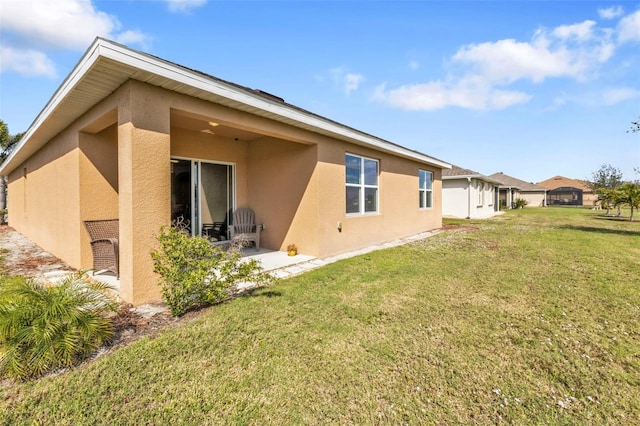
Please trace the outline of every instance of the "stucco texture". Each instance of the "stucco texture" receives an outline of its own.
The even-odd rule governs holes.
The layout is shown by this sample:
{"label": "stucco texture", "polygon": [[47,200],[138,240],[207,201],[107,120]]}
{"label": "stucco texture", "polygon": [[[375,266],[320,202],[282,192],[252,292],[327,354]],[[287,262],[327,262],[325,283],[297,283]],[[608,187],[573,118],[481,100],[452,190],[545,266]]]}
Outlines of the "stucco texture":
{"label": "stucco texture", "polygon": [[[90,242],[82,224],[86,220],[118,218],[120,231],[120,291],[123,299],[136,305],[158,301],[160,294],[150,255],[157,246],[156,237],[161,227],[171,223],[171,158],[180,158],[232,165],[234,172],[234,208],[249,207],[255,211],[257,222],[265,225],[260,246],[281,251],[290,243],[295,243],[301,253],[317,256],[328,256],[441,227],[442,183],[439,168],[363,146],[350,143],[139,82],[129,81],[77,120],[63,132],[52,137],[44,147],[10,175],[9,184],[10,225],[75,268],[91,268]],[[379,211],[373,214],[347,215],[345,211],[345,156],[346,152],[379,160]],[[433,172],[433,208],[420,209],[418,205],[418,174],[420,169]],[[208,130],[198,127],[209,122]]]}

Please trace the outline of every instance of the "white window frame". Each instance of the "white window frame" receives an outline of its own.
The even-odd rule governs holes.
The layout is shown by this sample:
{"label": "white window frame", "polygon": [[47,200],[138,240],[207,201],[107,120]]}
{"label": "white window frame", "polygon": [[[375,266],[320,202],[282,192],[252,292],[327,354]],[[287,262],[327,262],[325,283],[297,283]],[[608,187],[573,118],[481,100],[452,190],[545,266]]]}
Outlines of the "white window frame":
{"label": "white window frame", "polygon": [[[380,164],[379,160],[351,153],[345,153],[345,182],[346,188],[350,187],[359,189],[358,212],[347,212],[347,206],[345,205],[345,212],[347,216],[351,216],[372,215],[379,214],[380,208],[379,201],[380,187],[379,189],[380,168]],[[347,182],[348,175],[346,170],[347,166],[347,157],[352,157],[360,159],[360,172],[359,183],[351,183]],[[369,184],[365,183],[365,162],[368,161],[374,162],[376,166],[376,184]],[[366,189],[375,189],[375,211],[366,211]],[[346,204],[346,195],[345,197],[345,202]]]}
{"label": "white window frame", "polygon": [[[419,185],[419,209],[425,210],[432,209],[434,204],[433,193],[433,180],[434,173],[431,171],[419,169],[419,177],[418,181]],[[431,177],[429,179],[425,179],[425,183],[429,182],[424,188],[420,187],[421,175],[424,173]],[[427,205],[427,200],[430,200],[430,205]],[[426,194],[430,194],[429,198]]]}

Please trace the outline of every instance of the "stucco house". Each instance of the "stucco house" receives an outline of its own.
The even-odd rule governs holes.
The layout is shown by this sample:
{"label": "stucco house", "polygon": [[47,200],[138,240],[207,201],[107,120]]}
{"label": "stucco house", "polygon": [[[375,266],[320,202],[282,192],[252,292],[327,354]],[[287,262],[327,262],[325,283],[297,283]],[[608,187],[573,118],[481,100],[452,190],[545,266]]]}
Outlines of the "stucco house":
{"label": "stucco house", "polygon": [[17,147],[0,167],[0,174],[9,176],[9,225],[72,266],[83,269],[92,267],[91,243],[82,223],[88,220],[119,219],[120,298],[136,305],[160,300],[160,293],[150,254],[162,225],[169,225],[178,212],[190,219],[192,234],[199,235],[206,223],[225,221],[236,208],[249,207],[255,211],[256,222],[264,224],[260,246],[280,251],[295,242],[301,253],[317,256],[332,255],[441,227],[441,171],[451,166],[445,162],[357,130],[289,104],[276,96],[229,82],[98,37],[30,126]]}
{"label": "stucco house", "polygon": [[499,210],[498,199],[498,187],[503,183],[497,180],[481,174],[472,170],[453,165],[451,169],[444,169],[442,173],[442,208],[443,216],[461,218],[485,218],[493,216]]}
{"label": "stucco house", "polygon": [[507,208],[512,208],[516,199],[520,198],[526,200],[529,206],[538,207],[547,205],[546,198],[547,190],[543,187],[530,182],[527,182],[505,174],[500,171],[489,176],[503,183],[499,187],[499,197],[501,205]]}
{"label": "stucco house", "polygon": [[548,191],[547,196],[547,204],[551,206],[557,205],[595,206],[599,200],[598,196],[588,184],[586,181],[568,178],[561,176],[555,176],[536,184],[539,186],[545,187]]}

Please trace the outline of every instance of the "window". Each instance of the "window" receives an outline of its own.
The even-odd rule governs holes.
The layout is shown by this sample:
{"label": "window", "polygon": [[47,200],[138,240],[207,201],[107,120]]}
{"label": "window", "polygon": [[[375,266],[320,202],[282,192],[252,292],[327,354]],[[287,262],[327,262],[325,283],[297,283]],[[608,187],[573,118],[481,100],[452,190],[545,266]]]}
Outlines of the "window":
{"label": "window", "polygon": [[432,191],[433,173],[428,171],[419,170],[419,208],[433,208],[433,196]]}
{"label": "window", "polygon": [[378,179],[379,161],[350,154],[346,154],[345,158],[346,172],[346,214],[359,214],[374,213],[378,212]]}
{"label": "window", "polygon": [[483,206],[484,204],[484,186],[482,182],[478,181],[477,180],[477,184],[476,184],[478,192],[478,206]]}
{"label": "window", "polygon": [[489,198],[488,203],[489,206],[492,206],[494,202],[494,195],[495,187],[492,185],[487,184],[488,188],[489,188],[488,197]]}

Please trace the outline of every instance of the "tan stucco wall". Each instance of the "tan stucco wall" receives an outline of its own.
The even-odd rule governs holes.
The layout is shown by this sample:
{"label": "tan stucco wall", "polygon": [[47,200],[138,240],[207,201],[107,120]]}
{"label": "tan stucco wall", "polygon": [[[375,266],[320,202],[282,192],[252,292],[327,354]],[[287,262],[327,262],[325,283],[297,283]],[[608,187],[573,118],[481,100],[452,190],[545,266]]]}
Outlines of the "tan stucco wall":
{"label": "tan stucco wall", "polygon": [[528,201],[528,207],[540,207],[544,206],[545,196],[544,192],[520,192],[519,196],[524,199]]}
{"label": "tan stucco wall", "polygon": [[[10,175],[10,221],[18,230],[75,267],[90,267],[91,256],[88,238],[81,221],[118,217],[120,221],[120,290],[122,298],[137,305],[160,300],[160,293],[150,254],[156,247],[159,228],[170,223],[170,160],[171,156],[234,164],[236,180],[236,207],[248,206],[255,210],[257,222],[267,225],[262,237],[262,246],[281,250],[289,243],[297,244],[301,253],[322,256],[332,255],[441,227],[441,170],[416,162],[344,142],[131,80],[55,138],[26,163],[27,179],[22,178],[22,166]],[[347,216],[345,210],[345,156],[346,152],[380,160],[379,213],[361,216]],[[237,140],[171,126],[171,118],[178,110],[180,114],[192,114],[265,136],[254,140]],[[432,209],[418,209],[418,172],[421,168],[434,173]]]}
{"label": "tan stucco wall", "polygon": [[[114,95],[94,107],[59,134],[54,136],[48,143],[10,175],[10,224],[17,230],[76,269],[90,268],[92,263],[89,239],[82,222],[86,220],[118,217],[117,176],[117,157],[115,128],[106,129],[113,120]],[[96,134],[81,131],[90,130]]]}
{"label": "tan stucco wall", "polygon": [[120,246],[120,293],[122,298],[137,305],[160,300],[160,290],[150,254],[158,246],[157,237],[161,226],[170,224],[170,109],[162,96],[163,92],[154,87],[135,82],[130,82],[125,85],[118,109],[118,172],[119,194]]}
{"label": "tan stucco wall", "polygon": [[82,266],[79,245],[80,238],[79,155],[77,131],[67,130],[54,138],[27,161],[10,174],[8,192],[9,224],[44,249],[51,252],[72,266],[78,268]]}
{"label": "tan stucco wall", "polygon": [[[118,172],[118,143],[117,128],[115,124],[96,134],[91,134],[83,132],[79,133],[80,148],[79,163],[80,200],[79,205],[81,221],[90,220],[115,219],[119,217]],[[92,268],[92,256],[89,237],[82,228],[80,241],[81,247],[81,268],[86,269]]]}
{"label": "tan stucco wall", "polygon": [[598,202],[599,198],[598,195],[592,192],[583,192],[583,206],[595,206]]}
{"label": "tan stucco wall", "polygon": [[271,138],[267,138],[249,143],[249,179],[248,206],[255,210],[257,223],[265,223],[265,229],[261,235],[261,245],[278,250],[285,250],[288,244],[295,243],[301,253],[319,256],[319,240],[318,229],[320,212],[318,202],[318,182],[316,173],[317,145],[304,145]]}
{"label": "tan stucco wall", "polygon": [[[319,254],[325,256],[348,251],[437,228],[441,226],[441,171],[410,160],[400,158],[359,146],[333,141],[319,145],[318,183],[319,224]],[[346,152],[379,160],[379,214],[347,215],[345,209],[345,156]],[[433,209],[418,209],[418,178],[419,168],[434,172],[433,193]],[[338,231],[338,222],[342,223],[342,231]]]}

